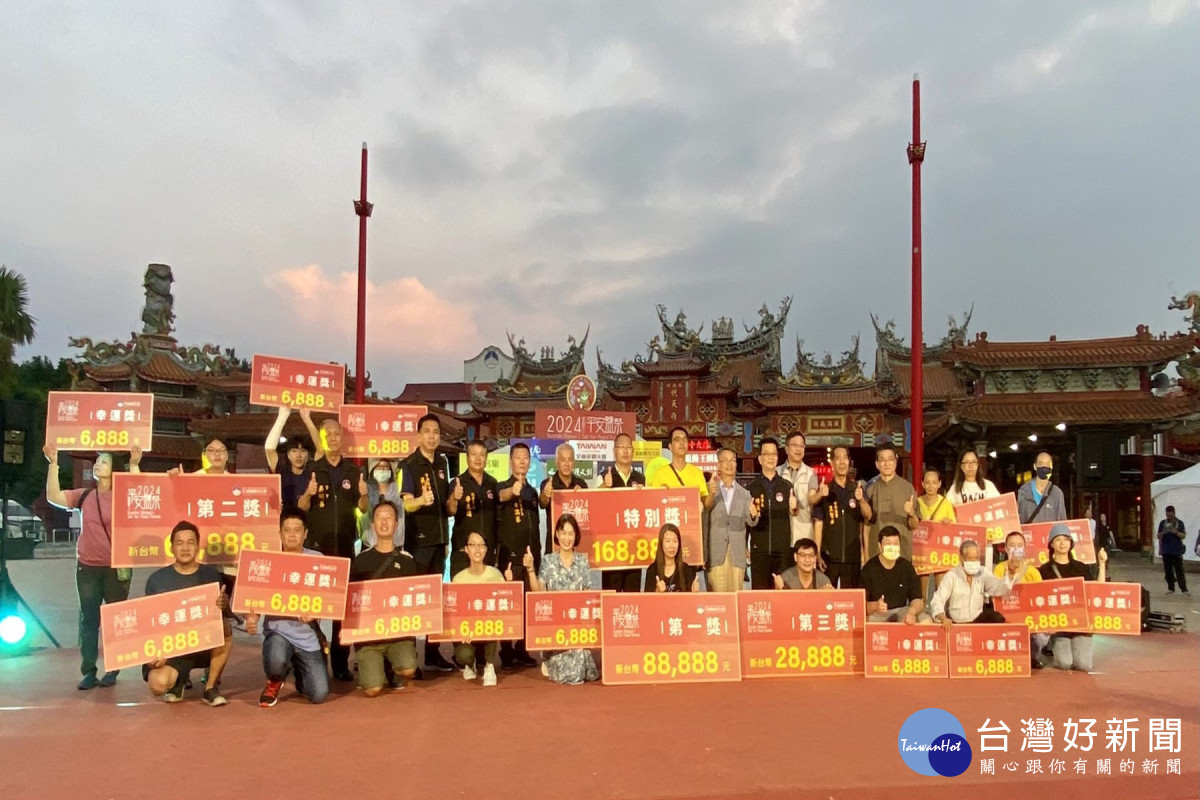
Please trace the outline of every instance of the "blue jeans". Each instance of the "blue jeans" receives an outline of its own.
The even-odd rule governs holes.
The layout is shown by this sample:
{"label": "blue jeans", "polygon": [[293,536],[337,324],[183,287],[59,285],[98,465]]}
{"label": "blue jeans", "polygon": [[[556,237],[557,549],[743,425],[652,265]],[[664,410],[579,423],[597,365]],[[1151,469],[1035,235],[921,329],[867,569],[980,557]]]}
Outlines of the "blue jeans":
{"label": "blue jeans", "polygon": [[320,703],[327,699],[329,692],[329,677],[324,653],[320,650],[311,652],[298,649],[282,635],[269,631],[264,637],[263,648],[263,667],[269,681],[282,681],[286,679],[290,668],[295,674],[296,690],[314,703]]}

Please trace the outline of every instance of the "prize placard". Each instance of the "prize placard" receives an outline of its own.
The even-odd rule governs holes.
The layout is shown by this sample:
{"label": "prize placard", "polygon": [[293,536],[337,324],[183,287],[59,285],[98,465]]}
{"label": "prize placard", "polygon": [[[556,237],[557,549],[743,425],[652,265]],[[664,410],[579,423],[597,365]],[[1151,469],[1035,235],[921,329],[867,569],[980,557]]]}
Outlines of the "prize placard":
{"label": "prize placard", "polygon": [[1022,582],[1014,584],[1009,594],[994,598],[995,609],[1006,617],[1007,621],[1016,623],[1023,622],[1031,633],[1046,633],[1068,631],[1087,631],[1088,619],[1084,603],[1084,579],[1079,577],[1026,583]]}
{"label": "prize placard", "polygon": [[473,642],[520,639],[524,638],[524,583],[515,582],[452,583],[443,585],[443,610],[440,634],[430,634],[427,639],[432,642],[463,641],[469,638]]}
{"label": "prize placard", "polygon": [[420,636],[442,631],[442,581],[439,575],[423,575],[409,577],[351,582],[348,587],[346,609],[339,640],[343,644]]}
{"label": "prize placard", "polygon": [[221,587],[216,582],[100,606],[102,638],[105,670],[112,671],[216,648],[224,644],[222,611],[216,606]]}
{"label": "prize placard", "polygon": [[742,671],[745,678],[815,676],[861,674],[864,670],[863,628],[865,616],[865,599],[862,590],[775,590],[737,593]]}
{"label": "prize placard", "polygon": [[200,561],[212,565],[234,565],[242,551],[279,551],[280,476],[263,474],[178,475],[118,472],[113,474],[112,567],[164,566],[174,561],[169,532],[181,519],[193,522],[200,530]]}
{"label": "prize placard", "polygon": [[605,593],[601,596],[603,684],[684,683],[741,680],[741,663],[738,641],[737,593],[676,593]]}
{"label": "prize placard", "polygon": [[907,625],[900,623],[866,623],[865,628],[865,676],[870,677],[912,678],[946,677],[948,670],[947,645],[945,631],[941,625]]}
{"label": "prize placard", "polygon": [[147,393],[87,392],[53,392],[48,393],[45,441],[62,451],[127,451],[136,446],[147,452],[152,449],[152,432],[154,395]]}
{"label": "prize placard", "polygon": [[249,401],[254,404],[333,412],[339,408],[345,397],[345,365],[333,364],[255,354],[253,358]]}
{"label": "prize placard", "polygon": [[339,421],[342,427],[342,453],[348,457],[403,459],[417,449],[417,421],[428,411],[425,405],[347,404],[339,407]]}
{"label": "prize placard", "polygon": [[986,540],[988,544],[1002,544],[1007,534],[1021,529],[1017,503],[1015,493],[1009,492],[994,498],[988,498],[955,506],[956,519],[961,523],[969,525],[982,525],[986,530]]}
{"label": "prize placard", "polygon": [[1049,531],[1055,525],[1061,524],[1067,526],[1074,542],[1073,549],[1075,558],[1084,563],[1095,564],[1097,559],[1089,521],[1085,519],[1048,523],[1037,523],[1020,526],[1026,538],[1026,552],[1030,554],[1036,553],[1039,567],[1048,562],[1050,557],[1049,548]]}
{"label": "prize placard", "polygon": [[600,646],[601,625],[600,606],[601,591],[544,591],[525,593],[525,641],[529,651],[595,648]]}
{"label": "prize placard", "polygon": [[954,624],[948,635],[949,661],[949,674],[951,678],[1002,678],[1029,677],[1031,672],[1030,633],[1024,624]]}
{"label": "prize placard", "polygon": [[1088,632],[1109,635],[1141,635],[1141,584],[1112,582],[1084,581],[1085,604],[1089,623]]}
{"label": "prize placard", "polygon": [[588,553],[590,567],[602,570],[649,566],[657,554],[659,528],[666,523],[673,523],[680,528],[684,562],[696,566],[703,564],[701,503],[698,489],[694,487],[670,488],[639,488],[572,490],[555,490],[551,502],[552,518],[557,519],[562,513],[572,513],[579,523],[582,542]]}
{"label": "prize placard", "polygon": [[960,557],[959,548],[963,540],[972,540],[981,545],[987,537],[986,529],[982,526],[943,522],[920,521],[912,533],[912,562],[917,575],[926,575],[945,572],[959,565]]}
{"label": "prize placard", "polygon": [[232,607],[235,612],[298,618],[304,616],[314,618],[342,620],[346,612],[350,559],[304,553],[276,552],[245,552],[239,560]]}

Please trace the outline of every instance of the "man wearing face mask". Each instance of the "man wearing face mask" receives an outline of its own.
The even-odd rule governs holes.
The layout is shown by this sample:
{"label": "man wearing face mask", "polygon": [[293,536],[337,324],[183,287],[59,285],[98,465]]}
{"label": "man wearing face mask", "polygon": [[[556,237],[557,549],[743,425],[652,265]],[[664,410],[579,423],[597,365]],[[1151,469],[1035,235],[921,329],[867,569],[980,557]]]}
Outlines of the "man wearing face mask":
{"label": "man wearing face mask", "polygon": [[910,560],[902,556],[900,531],[892,525],[882,527],[877,536],[879,552],[862,567],[861,582],[867,598],[866,608],[869,622],[902,622],[908,625],[928,621],[929,617],[924,612],[924,602],[920,581]]}
{"label": "man wearing face mask", "polygon": [[[1037,559],[1025,555],[1025,537],[1021,532],[1013,531],[1008,534],[1005,540],[1005,552],[1008,559],[993,568],[995,577],[1005,580],[1010,584],[1039,582],[1043,579],[1037,565]],[[1031,637],[1031,665],[1033,669],[1043,669],[1043,664],[1038,656],[1050,640],[1050,635],[1042,633],[1033,633]]]}
{"label": "man wearing face mask", "polygon": [[964,540],[960,545],[960,565],[946,573],[939,584],[932,600],[931,609],[933,620],[941,624],[948,632],[954,623],[1002,623],[1006,620],[999,612],[984,608],[985,598],[1007,595],[1011,590],[1011,583],[1006,579],[1001,579],[982,571],[979,545],[971,540]]}
{"label": "man wearing face mask", "polygon": [[1065,501],[1061,489],[1052,483],[1053,463],[1051,455],[1044,450],[1037,454],[1033,467],[1036,477],[1020,486],[1016,494],[1019,514],[1022,526],[1038,522],[1055,522],[1067,519]]}

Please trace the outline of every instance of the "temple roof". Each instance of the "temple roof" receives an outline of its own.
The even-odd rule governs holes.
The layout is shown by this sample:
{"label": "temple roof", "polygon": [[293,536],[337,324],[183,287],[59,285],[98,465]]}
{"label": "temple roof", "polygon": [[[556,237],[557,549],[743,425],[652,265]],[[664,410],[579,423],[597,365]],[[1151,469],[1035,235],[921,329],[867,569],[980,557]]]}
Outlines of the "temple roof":
{"label": "temple roof", "polygon": [[1078,368],[1112,366],[1143,366],[1159,368],[1191,352],[1196,345],[1188,334],[1155,337],[1146,326],[1139,326],[1134,336],[1084,340],[1058,340],[1053,337],[1047,342],[990,342],[985,331],[978,334],[973,342],[956,345],[943,354],[943,364],[981,369],[1013,369]]}
{"label": "temple roof", "polygon": [[1076,424],[1114,424],[1140,422],[1148,420],[1163,421],[1183,419],[1200,415],[1200,398],[1182,393],[1159,397],[1146,393],[1125,391],[1076,392],[987,395],[951,401],[949,411],[958,421],[986,425],[1054,425],[1059,423]]}

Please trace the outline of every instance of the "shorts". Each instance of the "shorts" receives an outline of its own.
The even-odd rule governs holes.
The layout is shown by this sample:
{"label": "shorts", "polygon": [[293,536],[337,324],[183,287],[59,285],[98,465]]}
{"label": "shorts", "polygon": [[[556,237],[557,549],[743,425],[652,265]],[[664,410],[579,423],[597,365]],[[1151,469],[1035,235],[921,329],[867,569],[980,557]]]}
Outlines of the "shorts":
{"label": "shorts", "polygon": [[[174,668],[178,674],[178,683],[186,682],[192,669],[209,668],[213,650],[207,650],[166,660],[165,666]],[[142,669],[143,680],[148,681],[150,669],[149,664],[143,664]]]}
{"label": "shorts", "polygon": [[355,653],[358,666],[358,680],[360,687],[365,689],[382,688],[388,684],[384,668],[384,659],[391,663],[393,670],[398,673],[415,670],[418,665],[416,642],[412,637],[398,640],[355,644]]}

